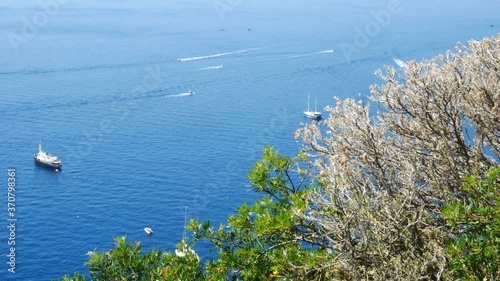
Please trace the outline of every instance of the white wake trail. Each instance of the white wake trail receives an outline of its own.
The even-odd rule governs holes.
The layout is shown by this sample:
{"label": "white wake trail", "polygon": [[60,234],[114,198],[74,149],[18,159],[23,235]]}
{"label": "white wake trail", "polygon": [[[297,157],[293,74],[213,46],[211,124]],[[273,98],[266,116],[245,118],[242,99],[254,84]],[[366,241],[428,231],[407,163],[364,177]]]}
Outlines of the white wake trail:
{"label": "white wake trail", "polygon": [[168,94],[163,97],[167,98],[175,98],[189,96],[194,95],[194,92],[184,92],[186,93],[174,94]]}
{"label": "white wake trail", "polygon": [[399,66],[403,68],[404,68],[408,65],[407,64],[398,58],[393,58],[394,62]]}
{"label": "white wake trail", "polygon": [[207,59],[219,57],[236,54],[243,53],[250,51],[251,50],[247,49],[245,50],[241,50],[233,52],[229,52],[216,54],[203,56],[194,57],[186,58],[179,58],[178,61],[182,62],[189,61]]}
{"label": "white wake trail", "polygon": [[334,49],[330,50],[326,50],[318,52],[316,53],[319,54],[333,53],[337,51]]}
{"label": "white wake trail", "polygon": [[219,66],[214,66],[206,67],[198,69],[199,70],[210,70],[223,68],[223,65],[217,65]]}
{"label": "white wake trail", "polygon": [[296,58],[308,56],[318,55],[323,54],[327,54],[336,52],[335,48],[330,50],[325,50],[311,53],[307,53],[298,55],[291,56],[288,58]]}

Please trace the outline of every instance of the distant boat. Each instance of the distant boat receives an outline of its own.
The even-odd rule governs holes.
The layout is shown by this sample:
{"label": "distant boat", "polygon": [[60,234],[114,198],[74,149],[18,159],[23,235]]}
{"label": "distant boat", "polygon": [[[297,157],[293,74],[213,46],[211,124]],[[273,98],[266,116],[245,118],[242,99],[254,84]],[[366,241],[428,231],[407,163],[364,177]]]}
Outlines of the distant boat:
{"label": "distant boat", "polygon": [[186,93],[189,95],[194,95],[195,93],[195,92],[191,90]]}
{"label": "distant boat", "polygon": [[153,230],[151,228],[147,227],[145,227],[144,230],[148,235],[152,235],[153,234]]}
{"label": "distant boat", "polygon": [[305,111],[303,112],[306,117],[312,119],[320,119],[322,115],[322,113],[317,111],[317,97],[316,99],[315,106],[315,110],[313,111],[310,110],[310,106],[309,101],[310,97],[308,94],[308,104],[307,111]]}
{"label": "distant boat", "polygon": [[57,156],[54,156],[42,150],[42,146],[41,141],[39,145],[39,149],[38,153],[34,154],[34,158],[36,162],[36,163],[54,168],[58,169],[62,167],[62,163],[58,158]]}
{"label": "distant boat", "polygon": [[183,238],[181,242],[181,249],[175,249],[175,253],[177,257],[179,257],[194,256],[198,261],[199,259],[199,257],[195,251],[187,244],[186,239],[186,233],[187,213],[187,208],[186,206],[185,212]]}

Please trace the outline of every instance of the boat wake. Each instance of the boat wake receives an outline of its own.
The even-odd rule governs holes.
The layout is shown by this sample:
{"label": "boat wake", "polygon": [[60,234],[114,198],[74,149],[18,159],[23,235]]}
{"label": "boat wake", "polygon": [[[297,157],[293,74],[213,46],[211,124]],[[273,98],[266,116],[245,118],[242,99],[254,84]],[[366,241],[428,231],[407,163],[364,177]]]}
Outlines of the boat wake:
{"label": "boat wake", "polygon": [[330,50],[326,50],[310,53],[302,54],[289,57],[287,58],[297,58],[301,57],[317,55],[324,54],[328,54],[336,52],[335,48]]}
{"label": "boat wake", "polygon": [[[55,73],[75,72],[86,71],[90,71],[106,69],[112,69],[133,67],[146,65],[145,66],[151,65],[151,62],[136,62],[134,63],[112,64],[105,64],[85,66],[64,68],[44,69],[19,70],[5,71],[0,71],[0,76],[13,75],[33,75]],[[167,61],[159,61],[155,64],[164,63]]]}
{"label": "boat wake", "polygon": [[195,94],[194,92],[184,92],[186,93],[174,94],[168,94],[163,97],[167,98],[177,98],[182,97],[191,96]]}
{"label": "boat wake", "polygon": [[210,70],[219,69],[223,67],[223,65],[217,65],[219,66],[214,66],[206,67],[198,69],[199,70]]}
{"label": "boat wake", "polygon": [[[14,107],[4,107],[0,105],[0,115],[5,114],[18,114],[18,112],[31,111],[36,111],[60,108],[73,108],[75,107],[80,108],[83,106],[102,105],[127,102],[130,101],[137,101],[156,98],[177,98],[189,96],[196,94],[195,92],[182,92],[186,89],[186,85],[190,85],[196,88],[203,88],[207,86],[215,85],[227,80],[223,78],[221,79],[202,82],[193,82],[185,84],[181,86],[177,86],[155,90],[137,94],[135,93],[125,93],[119,97],[113,96],[90,100],[88,99],[72,101],[66,101],[52,102],[48,104],[42,104],[42,105],[32,102],[22,103]],[[169,92],[180,92],[179,94],[165,94]]]}
{"label": "boat wake", "polygon": [[318,54],[333,53],[337,51],[334,49],[330,50],[326,50],[315,53]]}
{"label": "boat wake", "polygon": [[407,64],[398,58],[393,58],[394,62],[399,66],[403,68],[404,68],[408,65]]}
{"label": "boat wake", "polygon": [[202,56],[186,58],[180,58],[177,60],[181,62],[188,61],[198,60],[214,58],[230,55],[244,53],[250,51],[250,49],[247,49],[243,50],[238,50],[240,51],[222,53],[211,55]]}

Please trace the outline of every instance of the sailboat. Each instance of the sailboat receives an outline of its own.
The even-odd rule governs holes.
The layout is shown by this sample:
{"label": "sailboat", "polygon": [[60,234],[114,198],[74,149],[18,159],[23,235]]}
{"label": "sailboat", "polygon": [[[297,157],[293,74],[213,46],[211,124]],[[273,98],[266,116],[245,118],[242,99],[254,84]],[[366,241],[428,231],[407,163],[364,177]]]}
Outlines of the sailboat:
{"label": "sailboat", "polygon": [[311,111],[310,108],[309,99],[310,101],[310,96],[308,93],[308,104],[307,111],[305,111],[303,112],[306,117],[312,119],[320,119],[322,115],[322,113],[317,111],[317,99],[316,97],[315,107],[314,111]]}
{"label": "sailboat", "polygon": [[193,249],[187,244],[186,239],[186,234],[187,214],[187,208],[186,206],[185,211],[184,226],[183,237],[180,249],[175,249],[175,253],[177,257],[179,257],[194,256],[198,261],[199,259],[199,257]]}

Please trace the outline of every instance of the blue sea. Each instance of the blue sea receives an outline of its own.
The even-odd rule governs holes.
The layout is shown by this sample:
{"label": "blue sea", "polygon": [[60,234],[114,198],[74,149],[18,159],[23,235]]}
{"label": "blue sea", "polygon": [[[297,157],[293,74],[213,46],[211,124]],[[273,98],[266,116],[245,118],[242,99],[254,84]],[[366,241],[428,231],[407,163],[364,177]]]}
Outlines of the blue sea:
{"label": "blue sea", "polygon": [[[188,217],[222,223],[244,202],[251,202],[259,197],[248,184],[247,174],[266,143],[291,156],[299,150],[292,134],[301,124],[309,122],[301,112],[307,108],[307,96],[318,100],[318,109],[334,104],[333,97],[366,99],[371,84],[379,83],[373,71],[386,65],[398,67],[396,62],[429,58],[453,48],[456,43],[496,35],[500,30],[500,2],[495,0],[476,1],[320,0],[305,1],[223,0],[120,1],[106,0],[3,0],[0,4],[0,238],[0,280],[51,280],[77,271],[86,272],[87,251],[105,251],[113,247],[113,237],[126,236],[129,241],[140,241],[145,251],[154,248],[172,251],[183,236],[185,210]],[[41,140],[44,149],[62,160],[63,168],[57,172],[35,165],[33,157]],[[16,189],[8,195],[8,168],[16,170]],[[9,272],[10,266],[11,247],[15,247],[15,273]],[[194,247],[203,256],[210,255],[205,244]],[[147,225],[154,230],[154,237],[147,236],[143,230]],[[12,216],[8,211],[8,200],[15,205]],[[15,230],[7,227],[15,222]]]}

